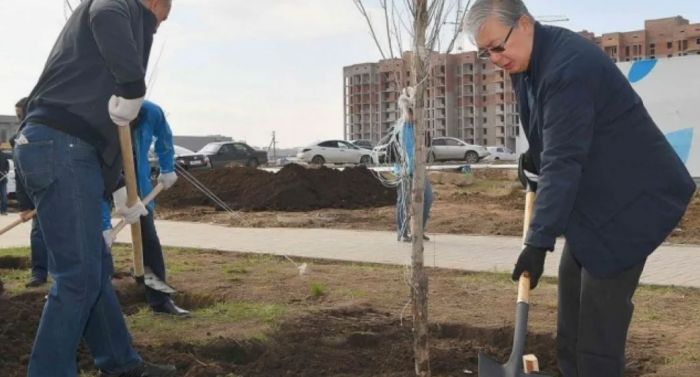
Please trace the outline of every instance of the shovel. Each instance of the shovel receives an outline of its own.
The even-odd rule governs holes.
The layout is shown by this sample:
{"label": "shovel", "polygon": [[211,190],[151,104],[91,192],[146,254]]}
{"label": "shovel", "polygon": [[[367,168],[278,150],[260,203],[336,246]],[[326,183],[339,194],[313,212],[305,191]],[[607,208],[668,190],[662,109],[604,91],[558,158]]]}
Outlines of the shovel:
{"label": "shovel", "polygon": [[[134,163],[130,126],[117,126],[119,134],[120,147],[123,161],[123,165],[127,194],[127,206],[131,207],[139,200],[138,196]],[[144,280],[143,245],[142,244],[140,220],[131,225],[133,256],[134,277],[139,284],[143,284]]]}
{"label": "shovel", "polygon": [[32,210],[29,214],[29,218],[26,220],[24,220],[20,217],[1,229],[0,230],[0,235],[1,235],[16,227],[18,225],[29,220],[30,219],[35,215],[36,211],[37,210]]}
{"label": "shovel", "polygon": [[[518,295],[516,307],[516,311],[513,346],[509,359],[505,364],[501,364],[491,358],[480,352],[478,356],[478,373],[480,377],[506,377],[547,376],[540,373],[529,373],[538,371],[536,358],[532,355],[523,356],[524,349],[527,333],[527,326],[529,306],[530,278],[526,271],[520,276],[518,284]],[[535,193],[528,188],[526,196],[524,221],[523,230],[523,239],[526,237],[534,205]],[[524,363],[523,359],[527,359],[527,363]]]}

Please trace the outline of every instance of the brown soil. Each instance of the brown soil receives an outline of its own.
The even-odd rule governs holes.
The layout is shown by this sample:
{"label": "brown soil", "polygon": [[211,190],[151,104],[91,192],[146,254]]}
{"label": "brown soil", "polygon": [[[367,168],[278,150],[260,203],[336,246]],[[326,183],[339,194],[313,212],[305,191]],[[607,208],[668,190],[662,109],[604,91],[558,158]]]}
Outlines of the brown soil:
{"label": "brown soil", "polygon": [[[294,164],[289,164],[276,173],[271,173],[263,170],[239,167],[194,172],[194,176],[233,209],[251,211],[269,210],[302,211],[320,208],[346,208],[350,209],[383,206],[395,202],[395,191],[382,186],[368,169],[361,167],[353,167],[340,170],[323,167],[317,169],[307,168]],[[173,188],[160,195],[157,202],[164,208],[183,208],[203,205],[215,207],[213,202],[205,196],[185,179],[181,178]]]}
{"label": "brown soil", "polygon": [[[317,260],[296,260],[309,263],[310,272],[302,277],[286,259],[268,256],[188,250],[167,250],[171,284],[181,291],[174,298],[181,305],[194,311],[192,319],[178,320],[145,313],[143,292],[124,272],[128,270],[129,251],[122,247],[114,252],[118,275],[114,281],[137,349],[149,361],[177,364],[181,376],[194,377],[234,376],[402,377],[413,375],[411,322],[410,309],[404,311],[408,294],[403,267],[345,263]],[[477,354],[481,351],[503,362],[508,357],[512,340],[515,287],[504,275],[430,269],[431,368],[435,377],[477,375]],[[695,377],[700,364],[699,290],[640,286],[635,298],[636,309],[628,344],[626,377]],[[5,294],[0,301],[0,375],[11,377],[24,376],[33,338],[43,303],[44,290],[34,290],[13,295]],[[556,285],[553,279],[544,279],[532,293],[527,351],[537,355],[542,368],[556,376],[555,355]],[[276,319],[253,317],[226,317],[227,310],[219,305],[273,306],[284,309]],[[94,374],[89,355],[83,346],[79,353],[78,362],[87,377]]]}
{"label": "brown soil", "polygon": [[[496,170],[474,170],[470,176],[460,172],[430,172],[430,179],[433,184],[434,200],[427,232],[433,233],[495,235],[520,236],[522,231],[522,220],[524,204],[524,193],[512,170],[500,169]],[[332,206],[326,202],[325,207],[320,202],[307,206],[313,209],[302,212],[295,212],[279,210],[262,210],[238,212],[234,215],[218,211],[211,205],[206,204],[202,195],[192,191],[192,196],[200,199],[185,202],[178,206],[160,207],[156,215],[162,219],[208,222],[240,227],[313,227],[376,230],[395,230],[395,196],[386,199],[388,205],[372,208],[348,209],[342,206]],[[679,226],[670,236],[668,241],[674,243],[700,244],[700,194],[696,194]],[[181,179],[178,184],[188,184]],[[379,205],[383,201],[374,202]]]}

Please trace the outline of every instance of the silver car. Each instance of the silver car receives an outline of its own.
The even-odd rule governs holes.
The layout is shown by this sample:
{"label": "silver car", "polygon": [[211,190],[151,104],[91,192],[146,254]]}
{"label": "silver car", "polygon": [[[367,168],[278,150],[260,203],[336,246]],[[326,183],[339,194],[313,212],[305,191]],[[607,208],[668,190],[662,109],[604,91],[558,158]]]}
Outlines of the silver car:
{"label": "silver car", "polygon": [[488,156],[490,154],[485,147],[476,145],[469,144],[459,139],[451,137],[437,137],[432,139],[432,146],[428,158],[429,162],[446,161],[455,161],[459,160],[471,164],[476,163]]}

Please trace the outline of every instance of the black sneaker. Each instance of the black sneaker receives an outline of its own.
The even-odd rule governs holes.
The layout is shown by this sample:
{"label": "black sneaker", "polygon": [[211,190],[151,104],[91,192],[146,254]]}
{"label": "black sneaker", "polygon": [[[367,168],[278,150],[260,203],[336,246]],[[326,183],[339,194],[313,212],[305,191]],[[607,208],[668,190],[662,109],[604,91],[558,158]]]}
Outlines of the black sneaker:
{"label": "black sneaker", "polygon": [[156,313],[164,314],[179,317],[190,317],[191,315],[190,311],[181,308],[176,305],[171,299],[167,299],[163,304],[152,306],[151,310]]}
{"label": "black sneaker", "polygon": [[108,374],[104,372],[100,372],[99,377],[174,377],[176,374],[176,368],[171,365],[160,365],[147,362],[143,362],[131,370],[116,374]]}

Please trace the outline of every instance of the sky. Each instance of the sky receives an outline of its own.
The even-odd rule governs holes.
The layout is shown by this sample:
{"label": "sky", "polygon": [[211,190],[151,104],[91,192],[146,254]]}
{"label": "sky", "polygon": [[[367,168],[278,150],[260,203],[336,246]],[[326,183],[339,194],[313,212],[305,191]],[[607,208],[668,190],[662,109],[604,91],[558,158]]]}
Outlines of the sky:
{"label": "sky", "polygon": [[[370,36],[366,23],[351,0],[173,0],[173,8],[168,20],[162,24],[156,35],[147,76],[149,86],[147,98],[162,106],[175,135],[224,135],[260,147],[268,147],[275,131],[278,147],[299,147],[319,140],[343,137],[343,66],[380,60],[381,56]],[[0,80],[0,114],[14,114],[14,102],[30,92],[40,74],[49,52],[66,19],[64,0],[0,0]],[[693,23],[700,23],[700,0],[653,1],[641,0],[556,0],[525,0],[533,16],[564,15],[570,20],[556,25],[579,31],[585,29],[599,34],[614,31],[643,30],[645,19],[682,15]],[[377,28],[383,28],[376,0],[364,0]],[[464,37],[457,43],[470,50]]]}

